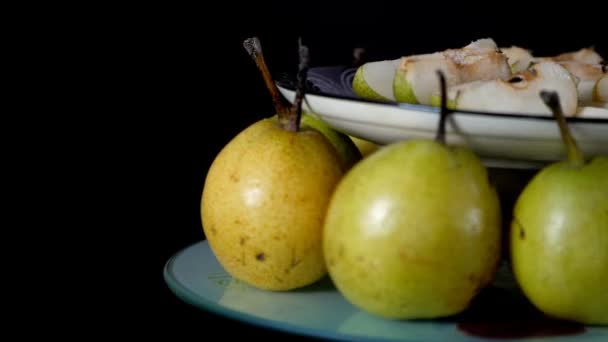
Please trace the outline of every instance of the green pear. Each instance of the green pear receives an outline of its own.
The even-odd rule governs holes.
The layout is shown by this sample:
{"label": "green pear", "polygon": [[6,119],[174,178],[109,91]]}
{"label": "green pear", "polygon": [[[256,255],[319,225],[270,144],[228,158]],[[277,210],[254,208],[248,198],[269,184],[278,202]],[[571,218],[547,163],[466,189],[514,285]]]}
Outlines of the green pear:
{"label": "green pear", "polygon": [[[578,94],[576,78],[561,65],[555,62],[546,61],[536,64],[526,71],[517,74],[505,81],[500,79],[483,81],[476,81],[458,85],[451,87],[448,92],[448,103],[452,108],[476,111],[499,112],[530,114],[541,114],[552,115],[550,111],[539,97],[538,94],[541,89],[556,90],[562,100],[562,107],[566,115],[571,116],[577,114],[578,104]],[[432,99],[431,103],[436,104],[440,101],[437,93]]]}
{"label": "green pear", "polygon": [[556,117],[569,159],[551,164],[536,174],[526,186],[516,201],[510,234],[512,267],[515,277],[523,292],[536,307],[550,316],[590,324],[608,324],[608,157],[598,156],[589,160],[585,159],[570,134],[560,106],[557,93],[542,91],[541,96]]}
{"label": "green pear", "polygon": [[449,49],[442,52],[424,55],[418,55],[403,57],[393,79],[393,90],[395,98],[398,102],[415,103],[429,105],[431,96],[439,91],[439,83],[435,75],[436,70],[442,71],[446,76],[448,87],[477,80],[506,79],[512,75],[506,57],[498,48],[492,39],[480,39],[460,49]]}
{"label": "green pear", "polygon": [[379,145],[375,143],[368,140],[353,136],[349,136],[360,152],[362,156],[362,158],[364,158],[370,155],[379,149],[380,147]]}
{"label": "green pear", "polygon": [[366,99],[390,101],[395,101],[392,84],[395,73],[401,59],[396,59],[394,60],[388,60],[369,62],[362,65],[358,68],[355,74],[352,85],[353,91],[359,96]]}
{"label": "green pear", "polygon": [[488,172],[476,155],[467,149],[444,144],[446,110],[443,105],[437,140],[412,140],[393,143],[383,147],[354,166],[339,183],[331,200],[324,225],[323,248],[329,274],[340,293],[355,306],[365,311],[382,317],[402,319],[433,318],[453,315],[465,309],[479,290],[491,282],[496,271],[500,257],[500,209],[498,196],[488,181]]}
{"label": "green pear", "polygon": [[[335,149],[318,130],[299,127],[308,56],[306,47],[300,46],[300,68],[294,108],[283,108],[280,101],[276,101],[278,120],[266,119],[254,123],[238,134],[221,150],[212,163],[205,180],[201,202],[201,217],[205,234],[212,250],[218,261],[230,275],[260,289],[283,291],[294,289],[314,283],[327,273],[322,248],[322,225],[331,195],[343,172],[340,159]],[[278,99],[278,92],[271,79],[263,59],[258,39],[247,39],[245,46],[256,62],[274,99]]]}
{"label": "green pear", "polygon": [[302,113],[301,124],[304,127],[309,127],[317,130],[325,136],[336,150],[337,151],[342,163],[343,168],[346,172],[354,165],[362,159],[362,154],[358,148],[358,147],[348,135],[337,130],[330,126],[326,123],[317,118],[312,113]]}

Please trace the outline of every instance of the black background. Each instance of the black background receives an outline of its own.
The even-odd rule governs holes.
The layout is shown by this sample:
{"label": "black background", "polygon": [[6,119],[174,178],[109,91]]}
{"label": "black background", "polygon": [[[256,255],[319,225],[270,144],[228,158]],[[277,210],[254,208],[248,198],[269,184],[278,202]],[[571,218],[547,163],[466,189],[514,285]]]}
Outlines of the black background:
{"label": "black background", "polygon": [[[602,33],[606,26],[605,11],[595,5],[574,7],[555,5],[536,6],[526,3],[484,2],[477,5],[404,2],[398,5],[391,2],[371,1],[364,4],[344,1],[319,3],[302,1],[265,3],[224,1],[185,6],[161,4],[112,10],[112,15],[100,21],[94,37],[99,46],[91,50],[96,62],[96,76],[108,83],[99,89],[102,101],[90,117],[97,128],[93,148],[108,164],[101,169],[107,182],[95,185],[114,200],[108,211],[96,211],[94,216],[117,229],[110,239],[118,246],[101,262],[118,261],[127,278],[109,284],[122,296],[115,309],[127,317],[123,319],[114,318],[109,321],[131,329],[134,334],[194,336],[205,339],[215,332],[231,337],[241,333],[261,338],[285,335],[221,318],[183,303],[166,287],[162,275],[164,263],[177,251],[204,238],[199,213],[200,196],[206,172],[218,152],[236,134],[257,120],[273,114],[272,103],[254,63],[241,46],[245,37],[260,37],[271,72],[295,71],[297,64],[297,39],[300,35],[311,50],[312,65],[351,64],[353,47],[365,47],[369,60],[461,47],[478,38],[491,37],[501,46],[517,45],[529,48],[537,55],[549,55],[594,45],[605,57],[606,40]],[[93,168],[103,163],[94,161]]]}

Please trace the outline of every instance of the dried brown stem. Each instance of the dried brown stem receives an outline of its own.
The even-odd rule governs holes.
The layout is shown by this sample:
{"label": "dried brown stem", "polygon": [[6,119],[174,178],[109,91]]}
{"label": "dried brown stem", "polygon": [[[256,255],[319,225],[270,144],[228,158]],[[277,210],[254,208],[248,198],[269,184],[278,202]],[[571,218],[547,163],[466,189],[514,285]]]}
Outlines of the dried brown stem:
{"label": "dried brown stem", "polygon": [[447,107],[447,88],[446,83],[445,76],[441,70],[437,70],[437,74],[439,78],[440,84],[440,93],[441,101],[440,114],[440,118],[436,135],[435,140],[440,143],[444,145],[446,144],[445,131],[445,123],[447,116],[452,112]]}
{"label": "dried brown stem", "polygon": [[309,63],[309,48],[301,44],[301,38],[298,42],[299,50],[299,64],[297,78],[296,94],[294,104],[292,108],[292,112],[285,128],[291,131],[298,131],[301,117],[302,107],[302,102],[305,94],[306,80]]}
{"label": "dried brown stem", "polygon": [[540,92],[540,96],[544,102],[551,110],[558,124],[562,138],[567,150],[567,156],[570,163],[580,166],[584,164],[584,157],[581,151],[569,130],[562,110],[557,92],[544,90]]}
{"label": "dried brown stem", "polygon": [[245,39],[243,44],[245,49],[255,62],[263,77],[267,88],[271,95],[273,103],[281,125],[285,127],[289,114],[289,107],[284,104],[278,89],[275,84],[267,66],[263,55],[260,40],[256,37]]}

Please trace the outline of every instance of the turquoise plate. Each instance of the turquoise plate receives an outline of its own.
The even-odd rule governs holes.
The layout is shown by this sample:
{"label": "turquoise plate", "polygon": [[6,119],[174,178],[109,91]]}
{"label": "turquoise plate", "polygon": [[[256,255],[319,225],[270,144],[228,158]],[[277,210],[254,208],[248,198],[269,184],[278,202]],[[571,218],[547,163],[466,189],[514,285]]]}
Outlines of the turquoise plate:
{"label": "turquoise plate", "polygon": [[549,320],[533,309],[513,285],[512,278],[506,267],[502,268],[493,287],[480,294],[469,310],[460,315],[440,320],[412,321],[389,320],[367,314],[347,302],[327,277],[309,287],[287,292],[274,292],[259,290],[229,276],[217,261],[206,240],[201,241],[177,253],[165,264],[164,277],[170,289],[185,302],[205,310],[233,319],[285,332],[322,338],[353,341],[453,341],[510,340],[526,342],[533,341],[608,341],[608,327],[583,326],[568,322]]}

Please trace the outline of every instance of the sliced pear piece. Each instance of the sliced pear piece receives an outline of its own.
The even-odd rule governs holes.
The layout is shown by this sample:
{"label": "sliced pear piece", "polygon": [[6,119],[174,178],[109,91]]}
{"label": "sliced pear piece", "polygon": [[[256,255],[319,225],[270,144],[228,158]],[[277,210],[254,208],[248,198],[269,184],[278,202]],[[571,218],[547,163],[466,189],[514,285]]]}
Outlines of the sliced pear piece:
{"label": "sliced pear piece", "polygon": [[557,62],[541,62],[532,66],[529,70],[517,74],[505,81],[499,79],[488,81],[476,81],[452,87],[448,93],[448,98],[456,109],[491,112],[530,114],[540,114],[553,115],[538,95],[541,90],[556,91],[561,101],[563,112],[570,117],[576,115],[578,99],[576,81],[573,75]]}
{"label": "sliced pear piece", "polygon": [[511,76],[510,70],[506,56],[500,50],[492,39],[487,38],[475,41],[461,49],[448,49],[442,53],[460,69],[460,75],[462,83],[477,80],[500,78],[506,79]]}
{"label": "sliced pear piece", "polygon": [[394,76],[401,59],[396,59],[394,60],[387,60],[371,62],[366,63],[360,66],[357,70],[354,77],[352,87],[354,92],[359,96],[366,99],[377,100],[384,100],[395,101],[392,85]]}
{"label": "sliced pear piece", "polygon": [[507,57],[510,65],[514,73],[526,70],[530,65],[530,64],[544,61],[567,62],[574,62],[590,64],[594,65],[602,63],[603,59],[593,48],[584,48],[577,51],[563,53],[555,56],[546,57],[534,56],[531,50],[516,46],[512,46],[507,48],[501,48],[501,50]]}
{"label": "sliced pear piece", "polygon": [[[399,102],[412,103],[421,103],[416,97],[411,84],[414,82],[419,85],[418,93],[423,96],[428,90],[438,86],[438,83],[432,83],[433,79],[428,80],[424,73],[431,73],[441,69],[446,74],[445,69],[449,66],[444,62],[445,58],[442,52],[428,54],[414,55],[400,58],[400,62],[395,74],[392,86],[395,99]],[[407,72],[408,65],[414,63],[419,63],[416,72]],[[422,82],[417,80],[422,78]]]}
{"label": "sliced pear piece", "polygon": [[507,79],[512,75],[506,57],[498,48],[492,39],[479,39],[460,49],[450,49],[432,54],[409,56],[402,58],[394,78],[393,85],[394,96],[398,102],[430,104],[430,99],[433,94],[439,91],[439,82],[436,76],[436,71],[442,71],[446,77],[448,87],[463,83],[479,80]]}
{"label": "sliced pear piece", "polygon": [[585,48],[575,51],[567,52],[563,53],[553,56],[535,56],[533,62],[542,62],[546,61],[563,62],[574,62],[590,64],[595,65],[603,63],[603,57],[592,48]]}
{"label": "sliced pear piece", "polygon": [[558,55],[550,58],[554,61],[562,62],[567,61],[572,61],[585,63],[592,64],[600,64],[603,60],[602,56],[597,53],[593,48],[584,48],[577,51],[563,53]]}
{"label": "sliced pear piece", "polygon": [[565,62],[559,62],[559,64],[566,68],[570,72],[578,79],[578,85],[577,85],[579,100],[579,105],[583,106],[586,105],[590,105],[594,100],[594,88],[596,84],[602,76],[606,75],[605,71],[602,69],[602,65],[598,64],[594,64],[572,61]]}
{"label": "sliced pear piece", "polygon": [[591,106],[579,107],[579,108],[575,116],[582,118],[599,118],[608,119],[608,103],[603,101],[603,108],[598,106]]}
{"label": "sliced pear piece", "polygon": [[[593,94],[593,101],[604,102],[605,105],[607,101],[608,103],[608,76],[605,72],[604,75],[599,79],[597,81],[594,87]],[[604,71],[606,71],[605,68]]]}
{"label": "sliced pear piece", "polygon": [[441,70],[446,76],[447,85],[453,85],[461,83],[458,69],[454,63],[444,57],[440,58],[434,58],[414,57],[403,59],[394,77],[393,87],[395,99],[399,102],[412,103],[430,104],[430,96],[439,89],[439,84],[437,79],[433,76],[436,71]]}
{"label": "sliced pear piece", "polygon": [[534,61],[534,58],[530,50],[520,47],[516,46],[512,46],[507,48],[501,48],[502,53],[506,55],[510,67],[512,72],[515,73],[523,71],[529,68]]}

